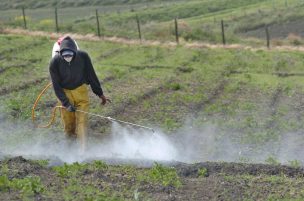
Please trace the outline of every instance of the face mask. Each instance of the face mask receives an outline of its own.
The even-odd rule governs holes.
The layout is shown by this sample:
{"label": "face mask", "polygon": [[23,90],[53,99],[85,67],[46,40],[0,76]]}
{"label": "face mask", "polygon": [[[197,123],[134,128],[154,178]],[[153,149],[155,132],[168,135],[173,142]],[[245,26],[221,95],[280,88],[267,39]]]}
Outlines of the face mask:
{"label": "face mask", "polygon": [[67,63],[71,62],[73,57],[64,57],[65,61],[69,62]]}

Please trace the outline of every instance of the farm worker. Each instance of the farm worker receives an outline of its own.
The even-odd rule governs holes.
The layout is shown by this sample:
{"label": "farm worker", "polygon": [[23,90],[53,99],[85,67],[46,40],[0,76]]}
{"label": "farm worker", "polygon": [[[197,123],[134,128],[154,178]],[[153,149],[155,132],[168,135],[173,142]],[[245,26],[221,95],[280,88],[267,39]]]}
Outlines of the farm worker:
{"label": "farm worker", "polygon": [[105,105],[110,100],[105,97],[99,81],[95,72],[89,56],[85,51],[77,50],[77,46],[75,42],[71,37],[67,36],[61,40],[60,45],[59,54],[55,55],[50,62],[49,69],[54,90],[57,97],[63,107],[61,110],[61,115],[64,126],[64,131],[69,140],[77,138],[80,144],[82,152],[86,149],[87,121],[87,115],[81,112],[77,112],[77,110],[88,111],[89,105],[89,99],[87,85],[90,85],[92,90],[101,100],[102,105]]}

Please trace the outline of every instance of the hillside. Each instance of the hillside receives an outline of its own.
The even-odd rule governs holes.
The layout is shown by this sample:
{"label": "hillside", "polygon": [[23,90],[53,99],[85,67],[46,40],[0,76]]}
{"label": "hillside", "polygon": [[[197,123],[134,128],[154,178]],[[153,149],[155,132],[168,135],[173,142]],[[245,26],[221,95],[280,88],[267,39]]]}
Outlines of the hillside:
{"label": "hillside", "polygon": [[[231,200],[258,199],[267,200],[302,199],[302,169],[296,169],[303,164],[303,114],[303,79],[302,52],[283,50],[257,50],[214,48],[187,48],[187,46],[164,46],[115,43],[99,40],[95,41],[77,40],[79,46],[90,54],[106,95],[114,102],[102,108],[97,98],[91,93],[92,104],[90,112],[151,127],[158,128],[155,135],[148,131],[116,124],[91,116],[90,121],[90,150],[85,155],[71,154],[76,152],[71,148],[65,148],[66,144],[62,134],[58,115],[55,124],[49,129],[33,129],[30,119],[33,103],[38,94],[48,82],[48,64],[54,39],[47,37],[1,34],[0,40],[1,46],[0,71],[1,81],[0,98],[1,106],[0,153],[1,163],[0,192],[3,199],[15,200],[32,198],[47,199],[56,195],[63,200],[76,199],[73,195],[78,194],[80,200],[98,198],[106,200],[146,199],[159,200],[212,199]],[[50,88],[42,98],[36,110],[37,122],[45,125],[50,119],[51,108],[56,105],[56,98]],[[269,163],[270,167],[257,165],[237,165],[221,163],[194,165],[187,165],[186,169],[172,164],[173,170],[166,161],[183,161],[191,164],[200,161],[220,161],[250,163]],[[23,159],[8,159],[19,155],[38,160],[33,164]],[[88,163],[75,163],[95,160],[107,161],[109,166],[102,162]],[[279,162],[290,165],[289,169],[278,166]],[[141,163],[153,167],[140,170]],[[35,163],[56,166],[50,169]],[[131,164],[116,167],[109,164]],[[160,161],[160,165],[153,165],[153,161]],[[73,164],[61,166],[64,161]],[[227,166],[227,170],[218,170]]]}
{"label": "hillside", "polygon": [[[301,30],[303,3],[297,0],[292,1],[242,0],[213,1],[198,1],[167,1],[167,5],[154,0],[149,7],[145,1],[123,1],[129,5],[135,5],[131,9],[117,1],[124,8],[117,12],[117,5],[102,6],[109,13],[102,13],[100,19],[104,19],[102,37],[95,36],[95,3],[105,4],[112,1],[91,1],[90,7],[79,7],[76,0],[74,8],[61,8],[68,23],[60,21],[60,33],[54,33],[52,21],[45,22],[51,14],[44,11],[53,11],[47,0],[41,8],[26,10],[29,26],[27,31],[21,30],[23,20],[20,16],[20,10],[0,10],[0,200],[176,200],[225,200],[237,201],[250,200],[285,201],[290,200],[299,201],[304,199],[304,157],[304,125],[304,97],[303,62],[304,54],[303,41],[300,34],[291,34],[290,30]],[[57,104],[57,99],[51,87],[46,90],[36,107],[32,110],[37,96],[50,81],[48,67],[54,42],[68,31],[77,41],[79,47],[89,53],[105,94],[112,102],[103,106],[90,89],[90,97],[88,149],[80,153],[77,143],[72,143],[63,136],[59,111],[55,115],[55,122],[48,128],[37,128],[36,125],[45,125],[50,121],[53,109]],[[266,24],[273,30],[270,48],[266,48],[262,33]],[[144,37],[142,41],[138,40],[134,22],[136,14],[140,15]],[[219,22],[224,18],[228,44],[222,46]],[[179,13],[179,45],[175,41],[173,17]],[[2,13],[8,13],[13,21],[5,21]],[[9,6],[21,1],[1,1]],[[35,111],[35,123],[31,120]],[[18,11],[19,18],[13,18]],[[87,14],[89,8],[94,12]],[[75,18],[75,11],[80,17]],[[27,3],[38,1],[23,1]]]}
{"label": "hillside", "polygon": [[2,0],[0,4],[0,8],[1,10],[14,9],[19,9],[23,7],[29,9],[45,8],[50,7],[59,6],[57,7],[63,8],[67,7],[69,8],[73,7],[92,6],[98,6],[119,5],[125,5],[144,4],[148,5],[151,3],[169,2],[173,2],[173,0],[123,0],[85,0],[87,1],[81,0],[56,0],[58,1],[50,0],[46,0],[42,1],[36,0],[22,0],[24,1],[16,0]]}
{"label": "hillside", "polygon": [[[139,36],[137,23],[140,24],[141,35],[142,39],[168,41],[175,41],[176,35],[174,19],[178,18],[178,34],[181,41],[203,41],[217,44],[222,42],[222,37],[221,20],[224,20],[224,27],[226,43],[230,44],[235,43],[239,43],[255,45],[260,45],[265,42],[266,37],[265,30],[265,26],[269,27],[270,38],[277,44],[286,44],[299,45],[303,43],[301,36],[303,32],[301,22],[304,16],[303,9],[304,5],[301,0],[230,0],[220,1],[202,0],[200,1],[193,0],[189,1],[153,1],[148,4],[144,2],[130,1],[126,2],[114,1],[108,4],[107,1],[90,1],[85,4],[79,1],[75,1],[75,4],[80,3],[81,7],[67,7],[60,4],[57,8],[57,27],[55,16],[55,5],[49,6],[49,1],[43,1],[46,5],[34,9],[30,7],[25,9],[26,28],[32,30],[71,32],[85,34],[91,34],[105,36],[114,36],[132,39],[137,39]],[[9,9],[0,10],[0,25],[4,27],[25,27],[21,9]],[[96,10],[98,11],[99,27],[99,33],[97,29]],[[10,5],[19,5],[17,4],[12,4],[6,3]],[[28,3],[31,1],[23,1]]]}

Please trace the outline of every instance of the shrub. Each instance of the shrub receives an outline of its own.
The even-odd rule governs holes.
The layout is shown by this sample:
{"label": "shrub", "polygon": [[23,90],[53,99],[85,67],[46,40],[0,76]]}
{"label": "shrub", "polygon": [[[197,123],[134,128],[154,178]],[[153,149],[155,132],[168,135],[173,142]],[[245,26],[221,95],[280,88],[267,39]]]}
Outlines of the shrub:
{"label": "shrub", "polygon": [[[24,26],[24,20],[23,16],[17,16],[14,18],[13,25],[18,26]],[[26,21],[27,23],[31,20],[29,16],[25,16]]]}
{"label": "shrub", "polygon": [[45,19],[40,21],[39,22],[37,26],[38,26],[38,29],[45,30],[50,30],[55,27],[55,25],[54,20],[49,19]]}

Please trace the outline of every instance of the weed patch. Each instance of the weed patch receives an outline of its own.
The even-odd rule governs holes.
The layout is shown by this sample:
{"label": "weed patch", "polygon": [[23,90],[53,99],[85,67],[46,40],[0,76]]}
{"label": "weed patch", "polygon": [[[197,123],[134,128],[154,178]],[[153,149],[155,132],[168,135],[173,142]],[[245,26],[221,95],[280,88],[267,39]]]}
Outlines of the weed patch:
{"label": "weed patch", "polygon": [[162,185],[166,187],[167,186],[172,186],[178,188],[182,186],[182,184],[180,178],[179,178],[175,169],[170,167],[166,167],[160,164],[156,163],[155,163],[153,167],[148,171],[146,175],[142,178],[141,179],[147,182],[150,182]]}

